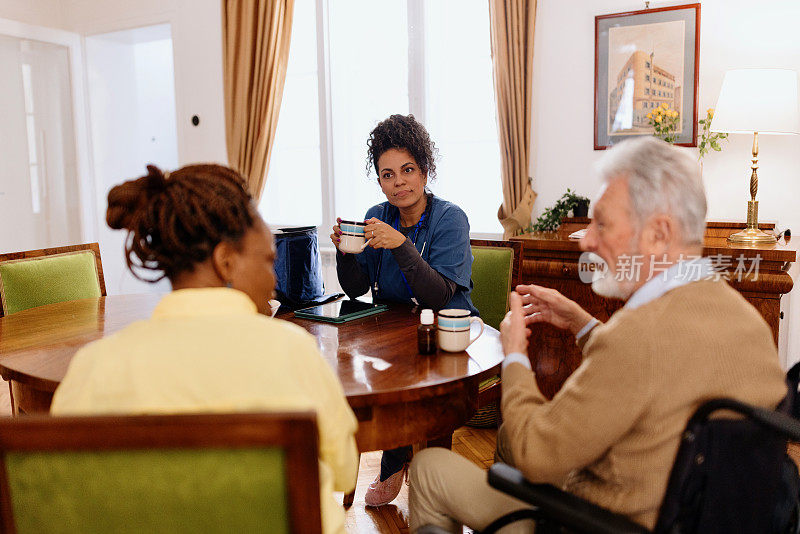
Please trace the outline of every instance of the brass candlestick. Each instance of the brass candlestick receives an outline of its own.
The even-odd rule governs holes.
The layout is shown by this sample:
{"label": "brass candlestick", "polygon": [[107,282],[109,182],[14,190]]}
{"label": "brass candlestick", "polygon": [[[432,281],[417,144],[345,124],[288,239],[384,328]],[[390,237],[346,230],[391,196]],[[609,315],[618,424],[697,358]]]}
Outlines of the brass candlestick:
{"label": "brass candlestick", "polygon": [[756,198],[758,183],[757,171],[758,167],[758,132],[754,132],[754,139],[752,151],[752,163],[751,167],[752,171],[750,179],[750,188],[751,200],[748,201],[747,226],[744,230],[730,235],[727,239],[731,243],[755,245],[760,244],[772,244],[776,243],[776,239],[774,235],[767,234],[758,228],[758,202]]}

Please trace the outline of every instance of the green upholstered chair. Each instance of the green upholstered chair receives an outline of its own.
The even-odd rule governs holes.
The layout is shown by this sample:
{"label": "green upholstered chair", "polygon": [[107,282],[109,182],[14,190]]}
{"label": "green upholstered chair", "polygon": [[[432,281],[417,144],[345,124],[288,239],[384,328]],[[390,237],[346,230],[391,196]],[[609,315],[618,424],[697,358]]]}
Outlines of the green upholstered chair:
{"label": "green upholstered chair", "polygon": [[508,294],[518,283],[522,260],[522,243],[515,241],[503,241],[471,240],[471,245],[473,258],[472,271],[473,290],[471,294],[472,302],[479,311],[484,322],[497,329],[508,310]]}
{"label": "green upholstered chair", "polygon": [[[503,241],[471,240],[471,245],[473,258],[472,271],[473,289],[471,295],[472,301],[486,324],[497,329],[508,310],[508,294],[519,282],[522,260],[522,243],[515,241]],[[471,426],[482,427],[496,426],[499,416],[498,402],[500,397],[500,376],[494,376],[480,383],[478,400],[479,410],[467,424]]]}
{"label": "green upholstered chair", "polygon": [[30,308],[58,302],[104,296],[106,293],[98,243],[79,245],[0,254],[0,316],[12,314]]}
{"label": "green upholstered chair", "polygon": [[321,533],[320,496],[316,422],[313,412],[274,413],[77,417],[32,416],[0,420],[0,452],[2,459],[0,478],[0,531],[20,534],[61,533],[256,533]]}

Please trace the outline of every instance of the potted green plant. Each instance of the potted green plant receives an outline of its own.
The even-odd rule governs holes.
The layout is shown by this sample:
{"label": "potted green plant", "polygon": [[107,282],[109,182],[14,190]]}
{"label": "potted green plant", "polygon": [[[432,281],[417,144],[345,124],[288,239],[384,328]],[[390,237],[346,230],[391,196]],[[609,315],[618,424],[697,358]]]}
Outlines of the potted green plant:
{"label": "potted green plant", "polygon": [[587,197],[580,196],[572,192],[568,189],[564,196],[568,198],[568,204],[571,204],[572,217],[587,217],[590,201]]}
{"label": "potted green plant", "polygon": [[541,215],[532,226],[532,231],[555,231],[559,226],[563,218],[569,215],[572,210],[572,215],[578,217],[584,217],[588,215],[589,199],[575,193],[568,188],[566,192],[556,201],[554,205],[545,209]]}

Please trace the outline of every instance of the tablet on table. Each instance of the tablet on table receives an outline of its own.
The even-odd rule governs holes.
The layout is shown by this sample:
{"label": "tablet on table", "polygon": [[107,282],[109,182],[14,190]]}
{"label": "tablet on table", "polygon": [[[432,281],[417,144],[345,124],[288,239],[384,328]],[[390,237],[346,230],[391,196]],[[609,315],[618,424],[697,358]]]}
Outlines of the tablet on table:
{"label": "tablet on table", "polygon": [[357,300],[350,300],[344,299],[338,301],[294,311],[295,317],[335,323],[341,323],[386,311],[389,307],[384,304],[377,304],[369,303]]}

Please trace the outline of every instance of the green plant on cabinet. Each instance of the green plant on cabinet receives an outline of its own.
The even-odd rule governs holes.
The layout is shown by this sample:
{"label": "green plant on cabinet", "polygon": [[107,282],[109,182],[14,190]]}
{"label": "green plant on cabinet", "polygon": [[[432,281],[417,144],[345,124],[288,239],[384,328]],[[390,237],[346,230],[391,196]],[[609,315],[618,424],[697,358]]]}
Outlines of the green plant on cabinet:
{"label": "green plant on cabinet", "polygon": [[584,217],[588,215],[588,209],[590,201],[587,197],[581,196],[572,191],[568,188],[561,198],[557,200],[553,206],[546,208],[536,221],[526,231],[555,231],[559,226],[563,218],[567,216],[571,210],[574,216],[580,216]]}

